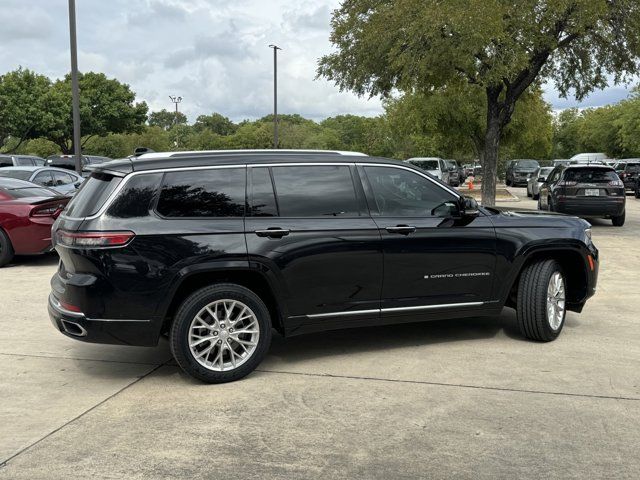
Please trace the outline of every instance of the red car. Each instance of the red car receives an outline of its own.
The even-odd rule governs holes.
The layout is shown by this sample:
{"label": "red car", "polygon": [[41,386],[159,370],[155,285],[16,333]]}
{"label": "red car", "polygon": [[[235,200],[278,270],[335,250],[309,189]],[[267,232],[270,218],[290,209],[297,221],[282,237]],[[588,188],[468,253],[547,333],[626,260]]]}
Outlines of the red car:
{"label": "red car", "polygon": [[0,268],[12,260],[15,254],[26,255],[45,253],[52,250],[51,239],[51,226],[69,201],[69,197],[60,196],[59,193],[26,181],[10,178],[0,178]]}

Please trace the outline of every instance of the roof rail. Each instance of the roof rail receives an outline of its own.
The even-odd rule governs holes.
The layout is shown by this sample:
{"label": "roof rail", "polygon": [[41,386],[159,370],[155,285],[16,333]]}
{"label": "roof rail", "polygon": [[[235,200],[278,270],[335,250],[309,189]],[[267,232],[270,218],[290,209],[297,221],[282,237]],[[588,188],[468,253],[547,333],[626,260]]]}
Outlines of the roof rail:
{"label": "roof rail", "polygon": [[303,155],[326,154],[349,156],[367,156],[366,154],[359,152],[332,150],[291,149],[237,149],[235,150],[214,150],[192,151],[164,152],[143,153],[136,158],[141,159],[164,158],[170,157],[191,156],[199,155],[205,156],[243,154],[270,155],[303,154]]}

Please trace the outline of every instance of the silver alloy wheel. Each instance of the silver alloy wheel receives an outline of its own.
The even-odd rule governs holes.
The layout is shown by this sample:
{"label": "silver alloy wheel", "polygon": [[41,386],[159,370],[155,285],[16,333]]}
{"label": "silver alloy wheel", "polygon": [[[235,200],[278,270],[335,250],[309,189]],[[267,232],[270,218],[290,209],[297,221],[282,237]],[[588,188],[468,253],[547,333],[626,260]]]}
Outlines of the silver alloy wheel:
{"label": "silver alloy wheel", "polygon": [[219,372],[233,370],[246,362],[256,350],[260,334],[259,324],[255,313],[245,304],[237,300],[224,299],[212,302],[201,309],[191,322],[189,329],[189,348],[195,360],[201,365],[210,370]]}
{"label": "silver alloy wheel", "polygon": [[549,281],[547,292],[547,319],[551,328],[555,331],[559,329],[564,318],[565,310],[565,285],[563,276],[560,272],[556,271],[552,275]]}

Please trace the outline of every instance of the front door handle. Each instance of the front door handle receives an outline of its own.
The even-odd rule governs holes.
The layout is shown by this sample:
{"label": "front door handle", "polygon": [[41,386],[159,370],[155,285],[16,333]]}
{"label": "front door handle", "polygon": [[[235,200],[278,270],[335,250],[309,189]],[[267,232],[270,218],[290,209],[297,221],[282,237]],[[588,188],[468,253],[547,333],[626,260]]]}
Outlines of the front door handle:
{"label": "front door handle", "polygon": [[415,232],[416,231],[416,227],[415,226],[405,225],[397,225],[395,226],[390,226],[386,227],[386,231],[390,233],[397,233],[405,235],[408,235]]}
{"label": "front door handle", "polygon": [[253,232],[259,237],[281,238],[289,234],[290,230],[277,227],[270,227],[267,229],[257,230]]}

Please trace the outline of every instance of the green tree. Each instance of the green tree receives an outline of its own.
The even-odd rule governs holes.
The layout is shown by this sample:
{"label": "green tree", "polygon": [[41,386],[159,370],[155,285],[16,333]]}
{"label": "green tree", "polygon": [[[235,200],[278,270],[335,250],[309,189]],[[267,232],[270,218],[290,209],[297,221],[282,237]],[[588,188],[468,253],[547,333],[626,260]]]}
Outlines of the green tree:
{"label": "green tree", "polygon": [[148,116],[148,124],[151,126],[157,126],[165,130],[168,130],[176,124],[181,125],[187,124],[187,118],[185,114],[181,112],[170,111],[163,109],[159,111],[151,112]]}
{"label": "green tree", "polygon": [[[119,133],[138,132],[142,131],[146,120],[148,107],[145,102],[135,103],[135,94],[128,85],[122,83],[115,79],[110,79],[101,73],[88,72],[79,76],[81,130],[84,144],[93,136],[102,136],[112,133]],[[43,136],[58,145],[63,153],[70,153],[74,152],[73,137],[73,127],[71,107],[71,86],[70,74],[63,79],[56,81],[45,97],[47,111],[56,116]]]}
{"label": "green tree", "polygon": [[405,92],[423,92],[464,82],[481,89],[486,99],[485,121],[481,154],[485,174],[482,189],[482,201],[487,205],[495,204],[495,182],[500,142],[520,100],[530,86],[546,80],[553,81],[561,94],[566,96],[571,90],[579,100],[595,89],[607,87],[608,75],[617,83],[638,72],[640,48],[640,3],[634,0],[451,0],[345,0],[333,14],[331,40],[338,50],[320,59],[318,74],[334,81],[342,89],[350,89],[359,94],[388,95],[395,89]]}
{"label": "green tree", "polygon": [[619,129],[619,124],[618,120],[621,112],[621,106],[617,105],[585,110],[582,114],[581,122],[578,128],[578,138],[581,151],[594,152],[604,152],[614,158],[619,157],[622,153],[618,137]]}
{"label": "green tree", "polygon": [[579,152],[579,130],[582,119],[577,108],[570,108],[561,111],[554,120],[554,124],[553,149],[552,154],[553,158],[569,158]]}
{"label": "green tree", "polygon": [[233,123],[230,119],[218,113],[213,113],[210,115],[202,115],[198,116],[193,126],[194,130],[197,132],[201,132],[205,130],[209,130],[219,135],[232,135],[237,129],[237,125]]}
{"label": "green tree", "polygon": [[45,134],[51,126],[54,119],[52,112],[47,111],[46,96],[51,87],[51,82],[47,77],[26,69],[19,68],[0,76],[0,147],[5,146],[9,147],[4,151],[15,151],[25,140],[36,138]]}

